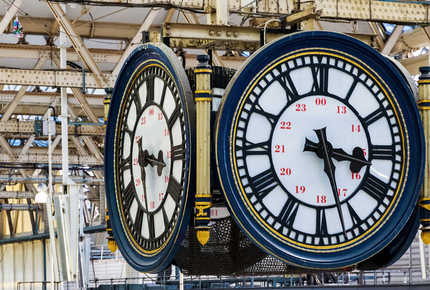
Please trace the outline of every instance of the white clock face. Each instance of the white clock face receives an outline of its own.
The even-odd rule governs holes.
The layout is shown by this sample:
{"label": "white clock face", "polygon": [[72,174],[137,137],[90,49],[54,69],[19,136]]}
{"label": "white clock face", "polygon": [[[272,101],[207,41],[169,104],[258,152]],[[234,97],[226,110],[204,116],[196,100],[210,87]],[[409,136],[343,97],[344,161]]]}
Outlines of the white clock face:
{"label": "white clock face", "polygon": [[[272,138],[272,162],[280,180],[288,192],[293,193],[298,200],[312,207],[320,207],[333,206],[337,203],[332,194],[322,194],[321,192],[331,192],[331,185],[326,174],[321,168],[321,159],[316,157],[314,152],[304,152],[304,142],[308,139],[318,144],[318,139],[313,130],[327,127],[327,138],[334,148],[341,148],[346,152],[352,153],[355,147],[361,148],[364,152],[368,152],[368,142],[362,124],[355,114],[341,102],[333,98],[325,96],[310,96],[297,101],[289,106],[281,115],[275,127]],[[364,166],[358,173],[352,173],[349,169],[350,162],[339,162],[334,159],[337,185],[339,193],[338,195],[341,202],[349,197],[361,183],[361,178],[365,173],[366,169]],[[257,131],[248,130],[247,139],[253,134],[257,136]],[[251,158],[246,162],[250,166]],[[311,114],[312,118],[305,118]]]}
{"label": "white clock face", "polygon": [[404,141],[399,124],[399,118],[380,83],[371,73],[352,61],[348,61],[333,54],[322,54],[314,55],[305,53],[299,56],[287,58],[273,65],[251,84],[251,88],[236,113],[232,151],[237,181],[252,215],[273,235],[280,239],[306,248],[325,249],[346,245],[371,233],[384,218],[389,208],[395,204],[404,163],[403,148]]}
{"label": "white clock face", "polygon": [[149,66],[139,73],[126,101],[120,141],[120,156],[123,161],[120,167],[122,194],[121,193],[122,204],[128,228],[135,240],[143,249],[148,250],[159,248],[167,241],[176,223],[183,193],[184,172],[185,136],[184,118],[177,89],[170,75],[159,66]]}

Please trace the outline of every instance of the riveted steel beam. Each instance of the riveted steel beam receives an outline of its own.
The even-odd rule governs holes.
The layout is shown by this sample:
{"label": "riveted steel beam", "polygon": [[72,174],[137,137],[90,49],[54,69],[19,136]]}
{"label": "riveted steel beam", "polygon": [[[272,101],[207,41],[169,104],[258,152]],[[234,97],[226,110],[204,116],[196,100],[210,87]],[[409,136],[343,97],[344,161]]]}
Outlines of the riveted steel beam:
{"label": "riveted steel beam", "polygon": [[[49,59],[53,56],[59,57],[59,51],[58,47],[53,47],[46,45],[37,45],[7,44],[0,44],[0,57],[3,58],[37,59],[42,58]],[[88,49],[88,50],[93,58],[97,63],[117,63],[123,53],[123,50],[97,49]],[[79,56],[74,49],[71,47],[67,49],[67,60],[72,62],[77,61],[81,61]]]}
{"label": "riveted steel beam", "polygon": [[[160,6],[182,8],[193,8],[198,9],[203,7],[204,0],[189,0],[185,1],[181,0],[168,0],[170,1],[162,0],[80,0],[76,3],[83,4],[92,4],[110,6],[138,7],[149,7]],[[51,0],[51,2],[65,2],[61,0]]]}
{"label": "riveted steel beam", "polygon": [[[402,24],[429,24],[429,16],[428,9],[430,4],[425,2],[402,1],[364,0],[327,0],[318,2],[316,6],[317,10],[322,9],[321,19],[349,20],[360,20],[395,23]],[[191,10],[195,12],[205,13],[205,5],[215,11],[217,6],[217,0],[210,0],[205,3],[201,0],[190,0],[186,1],[178,0],[167,1],[163,0],[90,0],[86,1],[78,1],[83,4],[99,4],[121,6],[148,7],[159,6],[169,8],[181,8]],[[248,5],[242,5],[242,0],[229,0],[229,13],[248,14],[255,14],[271,16],[289,15],[293,7],[293,1],[289,0],[281,0],[277,1],[269,0],[263,0],[249,3]],[[310,1],[302,0],[303,5]]]}
{"label": "riveted steel beam", "polygon": [[[167,39],[171,47],[196,48],[200,48],[216,50],[235,50],[254,51],[260,48],[260,28],[251,27],[229,26],[221,26],[194,24],[174,23],[166,23],[168,22],[162,24],[162,38],[164,42]],[[268,42],[282,35],[276,34],[267,33],[266,38]]]}
{"label": "riveted steel beam", "polygon": [[[36,70],[14,69],[0,69],[0,84],[27,85],[33,85],[57,87],[63,87],[80,88],[83,86],[82,75],[82,71],[70,70]],[[94,74],[92,73],[85,73],[85,87],[90,88],[98,88],[113,87],[116,79],[111,79],[106,83],[99,85]],[[106,78],[110,75],[105,73],[104,77]]]}
{"label": "riveted steel beam", "polygon": [[429,3],[422,2],[394,1],[355,0],[326,0],[321,2],[317,5],[317,9],[322,9],[321,19],[352,20],[361,20],[401,24],[429,24]]}
{"label": "riveted steel beam", "polygon": [[[77,33],[83,38],[91,38],[119,40],[124,40],[133,38],[140,26],[139,24],[129,23],[96,22],[83,21],[77,21],[73,24]],[[50,18],[32,17],[29,19],[23,17],[19,19],[22,25],[25,29],[25,35],[34,35],[53,36],[50,27],[54,27],[56,20],[55,18]],[[11,33],[11,26],[6,28],[5,33]],[[59,35],[59,30],[53,30],[56,31],[54,35]],[[93,34],[91,37],[91,27],[93,27]],[[38,23],[41,25],[34,25],[34,23]],[[0,15],[0,19],[5,16]],[[54,46],[53,51],[57,50]]]}
{"label": "riveted steel beam", "polygon": [[[0,122],[0,133],[5,134],[9,133],[13,134],[17,134],[26,135],[35,134],[35,120],[18,120],[10,120],[6,122]],[[68,131],[69,135],[78,137],[83,136],[101,137],[105,134],[100,132],[97,128],[102,128],[104,131],[103,126],[87,125],[84,123],[75,123],[77,124],[68,125]],[[59,124],[55,126],[55,131],[57,135],[61,135],[61,125]]]}
{"label": "riveted steel beam", "polygon": [[[19,183],[24,184],[45,183],[48,181],[48,177],[45,175],[38,175],[27,178],[23,178],[22,176],[18,175],[8,175],[2,174],[0,177],[0,181],[4,184],[14,184]],[[71,178],[74,182],[78,183],[82,183],[94,185],[104,185],[104,181],[100,179],[94,177],[88,176],[85,177],[81,176],[72,176]],[[7,191],[9,194],[0,195],[0,198],[33,198],[34,196],[33,192],[15,191]],[[62,175],[53,176],[53,184],[62,184]],[[5,191],[0,191],[1,192],[7,192]]]}
{"label": "riveted steel beam", "polygon": [[[60,98],[60,94],[55,92],[32,92],[26,91],[24,95],[21,99],[21,104],[30,105],[35,105],[39,104],[44,106],[51,105],[54,100],[56,100],[58,105]],[[89,104],[93,107],[103,107],[103,100],[106,95],[100,95],[84,94],[84,97]],[[9,103],[13,101],[18,91],[0,91],[0,104],[5,104]],[[76,105],[80,104],[78,99],[72,94],[68,94],[68,100],[71,105]]]}
{"label": "riveted steel beam", "polygon": [[[10,155],[15,159],[12,162],[9,153],[0,153],[0,162],[16,163],[39,164],[37,163],[48,164],[48,156],[45,154],[37,154],[31,153],[15,155],[16,154]],[[69,155],[69,164],[74,165],[99,165],[98,160],[93,156],[88,155],[84,156],[76,155]],[[52,154],[52,164],[62,164],[62,154]]]}
{"label": "riveted steel beam", "polygon": [[[187,23],[197,25],[195,24],[199,24],[198,18],[197,18],[196,14],[192,12],[188,12],[181,10],[181,12],[187,22]],[[218,66],[224,66],[224,64],[219,55],[217,51],[213,51],[215,52],[212,52],[212,59],[213,65]],[[209,53],[207,49],[205,53]],[[213,49],[210,47],[208,47],[208,49]],[[201,48],[205,48],[207,47],[203,47]],[[218,18],[216,17],[215,17],[216,19]]]}
{"label": "riveted steel beam", "polygon": [[[18,105],[28,88],[28,86],[22,86],[21,88],[15,96],[13,100],[9,103],[6,111],[2,116],[1,120],[2,122],[6,122],[10,117],[13,113],[17,105]],[[44,58],[40,58],[34,67],[35,70],[40,69],[43,65],[46,59]]]}

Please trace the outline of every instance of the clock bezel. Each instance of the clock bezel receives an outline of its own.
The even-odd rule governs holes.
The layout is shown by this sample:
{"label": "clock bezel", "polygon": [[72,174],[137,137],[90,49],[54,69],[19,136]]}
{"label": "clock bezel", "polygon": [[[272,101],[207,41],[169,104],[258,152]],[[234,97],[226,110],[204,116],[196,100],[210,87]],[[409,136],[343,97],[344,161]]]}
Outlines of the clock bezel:
{"label": "clock bezel", "polygon": [[[148,43],[140,46],[133,51],[124,64],[116,82],[111,101],[106,129],[105,148],[105,169],[106,199],[112,231],[119,248],[126,261],[135,269],[142,272],[157,272],[162,270],[171,263],[185,235],[193,207],[193,197],[188,194],[194,190],[193,176],[195,169],[194,159],[195,155],[195,116],[193,95],[185,72],[176,56],[169,47],[160,43]],[[158,66],[168,74],[175,84],[180,101],[185,129],[185,152],[183,176],[183,189],[178,217],[174,222],[174,228],[166,241],[153,250],[149,251],[141,248],[139,244],[135,241],[125,221],[126,219],[120,200],[120,173],[117,167],[117,157],[121,152],[120,137],[119,133],[122,121],[121,112],[126,103],[126,99],[131,97],[131,87],[144,69],[149,66]],[[160,108],[164,115],[165,111]],[[147,103],[141,107],[145,107]],[[135,131],[133,127],[133,135]]]}
{"label": "clock bezel", "polygon": [[[288,263],[308,268],[325,269],[349,266],[362,261],[376,253],[393,240],[408,219],[415,206],[423,176],[423,166],[422,162],[425,153],[422,127],[417,108],[409,88],[400,74],[385,58],[361,42],[348,36],[335,33],[318,31],[292,34],[272,42],[251,56],[236,74],[225,91],[223,102],[218,113],[216,125],[216,156],[219,174],[224,195],[232,215],[236,221],[249,238],[267,252]],[[385,217],[382,227],[371,237],[367,239],[372,243],[357,243],[352,250],[339,249],[331,252],[322,252],[315,249],[304,249],[292,243],[289,245],[267,232],[249,212],[250,207],[246,202],[239,189],[234,166],[235,160],[232,152],[234,128],[233,127],[239,106],[243,105],[243,98],[259,76],[278,60],[290,55],[298,54],[305,51],[333,51],[368,68],[371,73],[383,81],[383,85],[390,93],[404,117],[405,123],[401,124],[408,139],[407,165],[408,173],[405,177],[403,191],[409,194],[400,196],[394,211],[397,215]],[[386,221],[392,225],[388,227]]]}

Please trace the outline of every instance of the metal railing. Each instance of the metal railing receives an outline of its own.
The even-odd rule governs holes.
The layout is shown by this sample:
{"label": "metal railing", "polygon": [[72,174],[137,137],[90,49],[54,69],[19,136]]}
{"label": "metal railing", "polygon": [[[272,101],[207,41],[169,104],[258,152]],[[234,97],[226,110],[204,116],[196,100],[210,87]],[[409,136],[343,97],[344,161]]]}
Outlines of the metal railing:
{"label": "metal railing", "polygon": [[33,281],[31,282],[17,282],[17,290],[60,290],[61,288],[60,282],[54,282],[54,287],[51,287],[51,282],[49,281]]}

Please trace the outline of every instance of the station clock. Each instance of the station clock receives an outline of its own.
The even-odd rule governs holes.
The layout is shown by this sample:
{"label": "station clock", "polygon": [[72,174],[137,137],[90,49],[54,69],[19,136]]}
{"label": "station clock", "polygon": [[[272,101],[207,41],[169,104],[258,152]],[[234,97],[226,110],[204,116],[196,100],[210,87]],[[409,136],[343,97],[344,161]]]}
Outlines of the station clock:
{"label": "station clock", "polygon": [[113,92],[106,130],[105,159],[105,176],[108,210],[113,233],[120,250],[127,262],[136,270],[146,272],[158,272],[170,264],[178,249],[186,231],[192,208],[192,199],[189,194],[193,187],[194,162],[195,116],[193,98],[185,72],[172,50],[163,44],[143,44],[134,51],[125,63],[118,78]]}
{"label": "station clock", "polygon": [[226,201],[235,220],[249,238],[267,252],[290,264],[308,268],[321,269],[341,268],[357,264],[374,255],[393,240],[407,222],[416,205],[422,181],[425,148],[422,127],[416,104],[407,83],[394,66],[377,52],[360,41],[341,34],[317,31],[292,34],[272,42],[252,55],[235,75],[227,88],[217,117],[215,133],[217,167]]}

